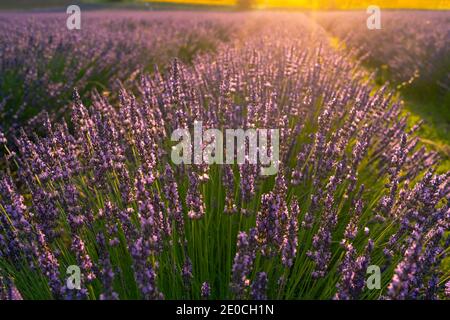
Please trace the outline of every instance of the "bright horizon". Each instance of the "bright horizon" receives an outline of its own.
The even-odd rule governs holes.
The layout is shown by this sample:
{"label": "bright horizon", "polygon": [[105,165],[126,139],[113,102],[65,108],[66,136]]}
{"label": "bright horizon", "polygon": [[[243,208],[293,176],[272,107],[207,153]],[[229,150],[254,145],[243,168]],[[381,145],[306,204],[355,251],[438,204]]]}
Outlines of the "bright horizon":
{"label": "bright horizon", "polygon": [[[361,9],[366,8],[370,5],[377,5],[381,8],[392,9],[442,9],[446,10],[450,9],[450,0],[362,0],[358,1],[354,0],[255,0],[256,6],[261,8],[268,7],[297,7],[311,9]],[[145,2],[166,2],[190,4],[223,5],[228,6],[236,5],[237,1],[235,0],[154,0],[142,0]]]}

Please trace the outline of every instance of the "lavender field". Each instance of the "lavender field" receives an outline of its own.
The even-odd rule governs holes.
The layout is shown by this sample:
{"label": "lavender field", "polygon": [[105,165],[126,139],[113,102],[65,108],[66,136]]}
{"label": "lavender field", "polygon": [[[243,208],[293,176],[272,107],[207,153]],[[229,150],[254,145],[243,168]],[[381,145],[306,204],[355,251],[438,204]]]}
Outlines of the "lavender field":
{"label": "lavender field", "polygon": [[337,47],[346,47],[354,51],[355,57],[374,72],[374,80],[380,85],[389,82],[406,100],[404,107],[406,111],[410,112],[412,118],[426,120],[421,130],[422,141],[442,154],[445,168],[449,169],[450,147],[450,115],[449,111],[450,99],[450,15],[445,11],[432,12],[420,11],[388,12],[383,12],[383,28],[374,32],[367,32],[365,22],[367,15],[363,12],[323,12],[315,15],[314,19],[328,31]]}
{"label": "lavender field", "polygon": [[[448,163],[449,134],[450,12],[386,12],[387,30],[398,27],[403,33],[368,31],[364,20],[350,19],[342,13],[222,12],[190,12],[94,11],[83,13],[82,30],[67,30],[65,13],[0,13],[0,254],[0,299],[121,299],[393,299],[450,299],[450,167]],[[206,129],[279,129],[279,151],[276,175],[261,175],[262,164],[246,161],[232,164],[174,163],[172,133],[182,128],[192,131],[198,122]],[[80,269],[79,287],[70,287],[70,268]],[[275,155],[275,141],[271,138],[268,154]],[[205,139],[201,145],[203,153],[213,143]],[[243,141],[244,149],[251,149],[251,139]],[[431,106],[433,113],[419,111]]]}

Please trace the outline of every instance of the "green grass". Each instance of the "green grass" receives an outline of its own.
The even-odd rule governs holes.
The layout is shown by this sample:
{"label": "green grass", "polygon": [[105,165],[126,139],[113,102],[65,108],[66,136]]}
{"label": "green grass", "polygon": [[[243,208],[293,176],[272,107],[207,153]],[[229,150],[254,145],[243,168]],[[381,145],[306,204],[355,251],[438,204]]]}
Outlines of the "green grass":
{"label": "green grass", "polygon": [[425,121],[419,132],[421,142],[428,146],[431,149],[439,152],[442,158],[442,161],[438,170],[442,172],[450,171],[450,127],[449,110],[445,111],[445,106],[443,103],[430,101],[424,101],[420,99],[409,97],[404,98],[405,111],[406,109],[410,115],[410,123],[412,124],[421,120],[421,119]]}
{"label": "green grass", "polygon": [[27,10],[28,9],[45,8],[56,7],[67,6],[71,4],[78,4],[82,1],[74,0],[16,0],[12,1],[0,1],[0,9],[6,9],[10,10],[15,9],[23,9]]}

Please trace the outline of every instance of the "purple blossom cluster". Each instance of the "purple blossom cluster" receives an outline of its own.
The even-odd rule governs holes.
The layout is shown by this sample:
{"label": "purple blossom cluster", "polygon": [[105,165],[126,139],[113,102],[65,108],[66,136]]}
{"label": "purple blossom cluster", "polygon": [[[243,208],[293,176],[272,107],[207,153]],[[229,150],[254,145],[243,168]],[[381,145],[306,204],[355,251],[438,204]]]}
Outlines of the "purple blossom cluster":
{"label": "purple blossom cluster", "polygon": [[231,289],[236,298],[241,299],[245,298],[250,285],[250,274],[253,268],[254,261],[256,256],[256,242],[257,242],[255,229],[251,229],[248,233],[244,232],[239,232],[237,239],[237,251],[233,263],[232,270]]}
{"label": "purple blossom cluster", "polygon": [[208,283],[209,282],[204,282],[201,287],[201,294],[202,298],[206,299],[210,296],[211,292],[211,289]]}

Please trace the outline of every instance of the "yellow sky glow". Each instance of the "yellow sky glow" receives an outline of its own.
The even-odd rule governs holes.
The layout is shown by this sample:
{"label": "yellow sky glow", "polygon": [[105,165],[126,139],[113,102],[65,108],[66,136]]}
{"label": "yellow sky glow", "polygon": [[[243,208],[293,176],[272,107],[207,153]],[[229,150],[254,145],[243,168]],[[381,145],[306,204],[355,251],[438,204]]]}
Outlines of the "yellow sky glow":
{"label": "yellow sky glow", "polygon": [[[381,8],[389,8],[396,9],[400,8],[411,9],[441,9],[450,10],[450,0],[255,0],[258,7],[299,7],[311,9],[353,9],[366,8],[370,5],[377,5]],[[154,1],[148,0],[143,0],[149,2],[172,2],[190,4],[228,5],[235,5],[237,0],[158,0]]]}

